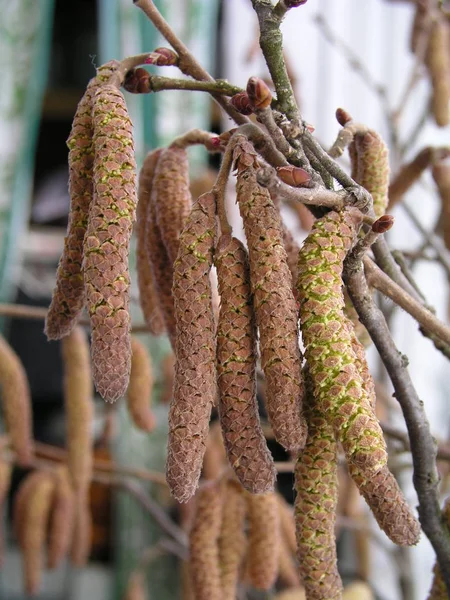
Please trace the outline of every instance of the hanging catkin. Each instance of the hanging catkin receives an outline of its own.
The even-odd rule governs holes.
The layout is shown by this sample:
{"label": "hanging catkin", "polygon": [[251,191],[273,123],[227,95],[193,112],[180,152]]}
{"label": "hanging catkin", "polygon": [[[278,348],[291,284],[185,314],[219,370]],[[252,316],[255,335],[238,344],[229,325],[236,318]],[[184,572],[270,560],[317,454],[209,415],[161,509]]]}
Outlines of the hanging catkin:
{"label": "hanging catkin", "polygon": [[136,170],[131,122],[122,93],[114,85],[103,85],[96,92],[93,105],[94,147],[95,154],[93,171],[94,197],[89,213],[89,221],[84,243],[84,258],[83,267],[87,300],[92,329],[91,349],[94,381],[98,391],[104,399],[112,402],[123,396],[128,385],[131,363],[129,296],[130,279],[128,265],[129,246],[136,205]]}
{"label": "hanging catkin", "polygon": [[441,201],[441,216],[440,218],[442,229],[443,238],[447,249],[450,250],[450,164],[442,162],[434,166],[432,170],[432,176],[437,186]]}
{"label": "hanging catkin", "polygon": [[435,19],[431,26],[431,30],[425,57],[425,62],[430,76],[432,89],[431,106],[431,110],[437,125],[441,127],[446,127],[450,121],[449,101],[450,103],[450,26],[444,15],[438,15]]}
{"label": "hanging catkin", "polygon": [[148,153],[144,161],[139,175],[138,198],[139,199],[136,211],[136,223],[135,227],[136,235],[136,267],[139,292],[139,298],[144,317],[151,333],[156,336],[161,335],[165,330],[164,320],[161,311],[153,274],[146,247],[146,225],[148,208],[156,164],[161,153],[161,149],[157,149]]}
{"label": "hanging catkin", "polygon": [[274,600],[306,600],[305,589],[302,587],[297,587],[289,589],[280,592],[274,596]]}
{"label": "hanging catkin", "polygon": [[281,536],[277,497],[273,491],[265,494],[246,494],[248,521],[248,540],[246,574],[252,586],[258,589],[269,590],[274,584],[278,575],[279,553]]}
{"label": "hanging catkin", "polygon": [[[0,459],[0,510],[2,514],[4,506],[7,499],[10,487],[12,467],[12,465]],[[0,520],[0,568],[2,567],[4,558],[4,543],[3,520]]]}
{"label": "hanging catkin", "polygon": [[35,478],[33,486],[28,491],[23,508],[20,540],[21,544],[24,574],[26,592],[30,595],[36,594],[40,588],[43,563],[43,554],[51,508],[55,483],[51,473],[45,473],[43,477]]}
{"label": "hanging catkin", "polygon": [[301,328],[318,410],[328,419],[345,451],[348,461],[353,463],[369,477],[379,471],[387,463],[387,453],[382,431],[374,413],[371,399],[364,388],[362,376],[355,364],[356,357],[352,345],[352,337],[347,326],[348,322],[343,311],[344,303],[341,278],[344,259],[357,234],[361,216],[351,207],[339,213],[332,211],[316,222],[310,236],[306,239],[299,255],[299,271],[298,288],[299,292]]}
{"label": "hanging catkin", "polygon": [[93,395],[88,342],[86,334],[81,327],[76,327],[62,342],[62,350],[64,366],[64,381],[63,379],[65,401],[68,456],[67,460],[68,468],[74,491],[77,497],[77,502],[87,494],[92,475],[93,461],[93,424],[94,412]]}
{"label": "hanging catkin", "polygon": [[306,425],[301,414],[303,387],[301,372],[301,356],[298,343],[297,308],[292,289],[292,279],[283,245],[279,213],[275,208],[267,190],[258,184],[256,176],[257,160],[253,148],[244,137],[237,136],[234,159],[237,170],[237,198],[249,247],[250,273],[254,307],[260,338],[261,361],[267,383],[267,412],[277,441],[290,451],[297,451],[304,446],[306,435]]}
{"label": "hanging catkin", "polygon": [[49,569],[57,568],[66,555],[70,547],[73,529],[74,521],[75,500],[73,491],[71,486],[70,477],[66,466],[61,466],[54,474],[55,487],[52,502],[49,536],[47,556],[47,565]]}
{"label": "hanging catkin", "polygon": [[[352,174],[353,179],[368,191],[372,195],[373,201],[373,209],[377,217],[381,216],[385,213],[388,202],[389,174],[389,164],[388,147],[378,133],[372,130],[370,130],[364,133],[355,135],[354,142],[354,150],[356,157],[356,172]],[[355,157],[352,157],[352,164],[355,159]],[[351,157],[352,150],[349,149]]]}
{"label": "hanging catkin", "polygon": [[342,583],[337,567],[335,524],[338,495],[337,464],[337,446],[332,428],[328,420],[316,406],[316,400],[313,395],[312,381],[307,384],[307,394],[305,400],[305,413],[308,424],[308,437],[306,445],[296,462],[294,487],[296,491],[295,506],[295,516],[297,539],[299,572],[306,591],[307,600],[338,600],[342,598]]}
{"label": "hanging catkin", "polygon": [[294,556],[290,551],[286,540],[282,535],[280,542],[278,568],[278,580],[283,586],[290,587],[296,587],[300,585],[300,580],[296,563],[294,560]]}
{"label": "hanging catkin", "polygon": [[[437,560],[433,568],[433,577],[432,586],[426,600],[448,600],[448,594],[447,589],[439,566]],[[447,498],[444,505],[442,512],[442,518],[444,522],[448,525],[450,524],[450,498]]]}
{"label": "hanging catkin", "polygon": [[152,200],[156,208],[156,217],[162,239],[167,251],[169,259],[172,264],[177,258],[180,236],[191,208],[192,202],[189,184],[189,168],[186,148],[176,147],[170,147],[162,150],[156,166],[152,188]]}
{"label": "hanging catkin", "polygon": [[215,360],[216,356],[215,325],[212,307],[212,298],[209,274],[213,260],[213,250],[216,238],[216,202],[213,193],[208,193],[200,197],[193,207],[181,236],[178,256],[174,266],[173,294],[177,327],[175,376],[174,391],[169,411],[169,435],[166,471],[168,484],[174,497],[181,502],[187,501],[194,493],[198,483],[205,449],[211,410],[217,395]]}
{"label": "hanging catkin", "polygon": [[215,257],[221,301],[217,331],[217,358],[220,420],[227,454],[230,463],[243,486],[252,493],[261,493],[273,490],[276,474],[272,459],[260,424],[256,394],[256,328],[253,311],[248,260],[246,251],[242,243],[229,235],[223,235],[219,241]]}
{"label": "hanging catkin", "polygon": [[246,545],[246,537],[244,532],[246,511],[246,503],[241,485],[236,482],[230,480],[226,484],[223,497],[223,510],[220,534],[218,542],[219,548],[219,559],[221,578],[222,596],[222,600],[235,600],[239,575],[241,564],[245,555]]}
{"label": "hanging catkin", "polygon": [[148,351],[144,344],[133,335],[131,339],[132,356],[130,380],[127,392],[127,405],[129,413],[135,426],[143,431],[149,432],[153,430],[155,426],[155,418],[151,408],[152,391],[154,382],[151,359]]}
{"label": "hanging catkin", "polygon": [[37,480],[47,477],[47,473],[42,471],[34,471],[26,476],[21,482],[13,499],[13,529],[14,535],[19,546],[21,546],[23,542],[22,533],[23,533],[24,513],[25,507],[27,504],[30,494],[32,494]]}
{"label": "hanging catkin", "polygon": [[88,561],[91,549],[92,541],[92,518],[90,510],[88,497],[86,497],[81,503],[77,504],[77,512],[75,516],[74,530],[70,552],[70,558],[73,565],[80,568],[85,566]]}
{"label": "hanging catkin", "polygon": [[64,242],[64,248],[57,270],[56,285],[46,319],[45,330],[48,339],[59,339],[69,333],[75,324],[85,302],[85,292],[82,272],[83,244],[87,226],[89,210],[93,195],[92,171],[94,157],[93,140],[92,105],[95,93],[100,85],[107,81],[119,63],[111,60],[97,70],[97,76],[90,81],[86,91],[77,108],[67,143],[69,150],[69,183],[70,207],[67,233]]}
{"label": "hanging catkin", "polygon": [[190,569],[194,593],[196,600],[222,600],[218,541],[221,529],[223,498],[223,488],[221,484],[207,484],[199,490],[197,497],[197,506],[193,524],[189,537],[190,563]]}
{"label": "hanging catkin", "polygon": [[31,461],[33,449],[32,438],[32,413],[30,391],[26,374],[23,366],[18,356],[0,333],[0,381],[3,417],[10,440],[12,448],[16,454],[17,463],[22,466],[28,465]]}

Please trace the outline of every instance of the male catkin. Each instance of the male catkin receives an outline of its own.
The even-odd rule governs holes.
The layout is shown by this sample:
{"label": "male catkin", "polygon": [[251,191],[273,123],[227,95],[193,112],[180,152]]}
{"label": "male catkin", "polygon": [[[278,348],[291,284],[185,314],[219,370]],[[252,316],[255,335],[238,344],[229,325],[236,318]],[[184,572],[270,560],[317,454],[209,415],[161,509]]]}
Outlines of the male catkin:
{"label": "male catkin", "polygon": [[127,407],[133,422],[137,427],[143,431],[149,432],[153,430],[155,426],[155,418],[151,408],[152,393],[154,381],[151,359],[148,351],[145,345],[133,335],[131,339],[132,356],[130,381],[127,392]]}
{"label": "male catkin", "polygon": [[444,15],[438,15],[435,19],[431,26],[431,30],[425,57],[425,62],[430,76],[432,89],[431,106],[431,110],[437,125],[441,127],[447,126],[450,122],[450,113],[449,109],[450,95],[450,26]]}
{"label": "male catkin", "polygon": [[71,542],[74,522],[75,506],[75,499],[67,467],[62,465],[54,474],[55,487],[52,502],[47,558],[47,565],[49,569],[57,568],[68,552]]}
{"label": "male catkin", "polygon": [[388,147],[378,133],[372,130],[370,130],[364,133],[355,135],[354,142],[354,149],[356,154],[357,166],[357,171],[352,177],[373,196],[373,209],[377,217],[381,216],[385,213],[388,202],[389,174],[390,174],[389,164]]}

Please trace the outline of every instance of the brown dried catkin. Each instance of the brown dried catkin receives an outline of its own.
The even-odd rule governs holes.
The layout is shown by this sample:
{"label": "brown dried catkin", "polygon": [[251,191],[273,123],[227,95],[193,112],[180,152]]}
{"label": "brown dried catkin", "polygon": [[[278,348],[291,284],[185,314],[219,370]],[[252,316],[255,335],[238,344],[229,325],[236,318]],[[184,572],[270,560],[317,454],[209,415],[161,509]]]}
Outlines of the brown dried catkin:
{"label": "brown dried catkin", "polygon": [[74,523],[75,503],[74,493],[71,486],[70,477],[66,466],[62,466],[54,473],[55,486],[52,503],[47,558],[47,565],[49,569],[58,567],[60,563],[66,555],[70,547]]}
{"label": "brown dried catkin", "polygon": [[136,212],[136,223],[135,227],[136,235],[136,267],[139,292],[139,298],[145,321],[147,324],[151,333],[156,336],[160,335],[165,332],[165,327],[153,274],[146,247],[146,225],[148,208],[156,164],[161,153],[161,149],[157,149],[148,153],[144,161],[139,175],[138,196],[138,202]]}
{"label": "brown dried catkin", "polygon": [[429,72],[432,87],[431,110],[437,125],[441,127],[447,126],[450,121],[450,113],[449,109],[450,95],[450,25],[447,20],[443,15],[438,15],[435,19],[431,26],[431,30],[425,57],[425,63]]}
{"label": "brown dried catkin", "polygon": [[58,267],[56,278],[56,285],[46,319],[45,330],[48,339],[59,339],[70,333],[85,303],[85,292],[82,272],[83,244],[87,226],[89,210],[93,194],[92,172],[94,155],[93,143],[92,102],[98,87],[107,81],[118,65],[118,61],[111,61],[97,69],[97,76],[90,81],[86,91],[77,108],[67,143],[69,150],[69,182],[70,208],[67,234],[64,241],[64,249]]}
{"label": "brown dried catkin", "polygon": [[86,495],[92,477],[93,461],[93,443],[92,430],[94,413],[93,392],[90,365],[89,348],[87,336],[81,327],[76,327],[62,342],[62,349],[64,368],[64,378],[63,382],[66,414],[67,442],[68,455],[67,460],[68,468],[74,491],[77,497],[77,502]]}
{"label": "brown dried catkin", "polygon": [[216,238],[216,200],[211,192],[200,197],[193,207],[181,236],[178,256],[174,266],[173,292],[177,330],[174,392],[169,411],[169,429],[168,454],[166,467],[167,479],[171,492],[178,501],[185,502],[194,494],[200,475],[205,450],[211,411],[217,395],[216,370],[215,365],[216,351],[215,324],[212,306],[212,298],[209,274],[213,260],[213,250]]}
{"label": "brown dried catkin", "polygon": [[93,109],[94,138],[93,143],[95,153],[93,170],[94,198],[89,211],[89,221],[84,243],[84,255],[83,268],[88,308],[92,329],[91,349],[94,382],[98,391],[105,400],[112,402],[123,396],[128,385],[131,366],[129,295],[130,278],[128,264],[129,247],[136,206],[136,171],[132,127],[123,95],[115,86],[106,84],[100,87],[95,94]]}
{"label": "brown dried catkin", "polygon": [[196,600],[222,600],[221,577],[219,559],[219,549],[218,542],[221,530],[223,501],[223,488],[220,483],[206,484],[199,491],[197,497],[197,505],[193,525],[189,535],[190,569],[194,593]]}
{"label": "brown dried catkin", "polygon": [[192,206],[192,200],[189,185],[189,168],[186,148],[176,147],[170,147],[162,150],[156,165],[152,190],[152,201],[156,208],[156,220],[161,233],[161,237],[168,253],[169,260],[173,263],[177,259],[180,235],[183,229]]}
{"label": "brown dried catkin", "polygon": [[18,356],[0,333],[0,381],[3,417],[6,429],[10,437],[11,445],[16,455],[17,463],[22,466],[28,465],[32,458],[33,447],[32,438],[32,412],[30,390],[25,370]]}
{"label": "brown dried catkin", "polygon": [[304,391],[301,370],[301,356],[298,341],[298,325],[297,308],[292,289],[292,280],[283,243],[279,212],[275,208],[267,190],[258,184],[256,176],[257,158],[253,148],[243,136],[237,136],[234,159],[237,170],[237,198],[248,243],[250,266],[250,274],[254,308],[260,337],[261,362],[267,383],[267,412],[276,440],[290,451],[297,451],[304,446],[306,437],[306,425],[301,413],[302,396]]}
{"label": "brown dried catkin", "polygon": [[127,405],[129,413],[135,426],[143,431],[149,432],[153,430],[155,426],[155,418],[151,408],[152,392],[154,381],[151,359],[148,351],[145,345],[134,336],[131,339],[132,356],[130,380],[127,392]]}
{"label": "brown dried catkin", "polygon": [[256,326],[253,311],[249,269],[247,253],[242,243],[229,235],[220,237],[215,256],[221,302],[217,330],[217,360],[219,399],[219,413],[224,441],[229,461],[243,487],[253,493],[261,493],[273,490],[276,477],[276,471],[260,424],[256,394]]}

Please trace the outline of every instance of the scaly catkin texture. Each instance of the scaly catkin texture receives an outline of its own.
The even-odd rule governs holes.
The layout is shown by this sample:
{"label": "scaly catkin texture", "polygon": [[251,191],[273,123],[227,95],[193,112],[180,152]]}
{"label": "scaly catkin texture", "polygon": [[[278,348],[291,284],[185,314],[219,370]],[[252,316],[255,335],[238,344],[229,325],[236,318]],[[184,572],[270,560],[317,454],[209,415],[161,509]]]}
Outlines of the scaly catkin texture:
{"label": "scaly catkin texture", "polygon": [[136,170],[131,122],[122,93],[114,85],[103,85],[96,91],[93,105],[94,147],[95,154],[93,170],[94,196],[89,213],[89,221],[84,243],[84,256],[83,267],[87,301],[92,330],[91,350],[94,382],[98,391],[104,399],[112,402],[123,396],[128,385],[131,365],[130,321],[129,308],[129,291],[130,281],[128,265],[129,246],[136,205]]}
{"label": "scaly catkin texture", "polygon": [[[433,577],[432,586],[428,595],[427,600],[448,600],[448,595],[446,586],[439,567],[437,561],[433,568]],[[449,526],[450,524],[450,498],[447,498],[442,511],[442,517],[444,522]]]}
{"label": "scaly catkin texture", "polygon": [[153,430],[155,426],[155,418],[151,408],[152,391],[154,380],[151,359],[148,351],[144,344],[137,339],[136,337],[132,336],[131,343],[132,353],[132,357],[130,381],[127,392],[127,407],[134,424],[143,431],[149,432]]}
{"label": "scaly catkin texture", "polygon": [[221,484],[207,484],[198,492],[196,513],[189,537],[190,563],[190,569],[194,593],[196,600],[222,600],[221,580],[218,541],[221,529],[223,500],[223,489]]}
{"label": "scaly catkin texture", "polygon": [[278,575],[279,553],[281,537],[280,523],[277,498],[274,492],[263,494],[246,494],[248,521],[248,540],[246,572],[252,586],[258,589],[270,589],[274,584]]}
{"label": "scaly catkin texture", "polygon": [[[0,511],[3,511],[3,508],[7,499],[10,487],[12,467],[12,465],[1,460],[0,461]],[[4,542],[3,523],[3,519],[0,522],[0,568],[3,564],[4,556]]]}
{"label": "scaly catkin texture", "polygon": [[93,194],[92,170],[94,157],[93,140],[92,105],[95,92],[111,75],[119,63],[111,60],[97,70],[97,76],[90,81],[86,91],[78,105],[67,144],[69,151],[69,183],[70,207],[67,234],[64,241],[64,248],[57,270],[56,285],[46,319],[45,330],[48,339],[59,339],[70,333],[85,303],[85,292],[82,272],[83,244],[87,226],[89,210]]}
{"label": "scaly catkin texture", "polygon": [[30,391],[26,374],[18,356],[0,333],[0,381],[3,417],[6,429],[10,437],[12,448],[16,454],[16,459],[19,465],[26,466],[30,463],[33,451],[32,434],[32,412]]}
{"label": "scaly catkin texture", "polygon": [[261,361],[267,384],[267,412],[276,440],[288,450],[297,451],[303,447],[306,439],[306,425],[301,413],[301,406],[304,389],[301,373],[301,357],[298,341],[298,327],[297,308],[292,289],[292,279],[283,245],[280,217],[267,190],[259,185],[256,178],[257,160],[252,146],[244,138],[240,138],[234,150],[234,159],[237,170],[237,198],[249,247],[250,273],[254,307],[260,338]]}
{"label": "scaly catkin texture", "polygon": [[385,213],[388,202],[389,174],[390,174],[389,164],[388,147],[378,133],[370,129],[367,133],[355,135],[354,144],[357,160],[357,171],[354,177],[355,181],[367,190],[372,195],[373,201],[373,208],[376,216],[379,217]]}
{"label": "scaly catkin texture", "polygon": [[89,347],[86,335],[81,327],[77,327],[62,341],[62,350],[64,366],[64,377],[63,381],[66,413],[67,445],[68,454],[67,463],[72,485],[78,500],[85,497],[92,477],[93,459],[93,421],[94,415],[93,392],[90,366]]}
{"label": "scaly catkin texture", "polygon": [[221,301],[217,331],[217,359],[219,398],[219,415],[228,459],[244,488],[253,493],[262,493],[273,490],[276,474],[272,459],[260,424],[256,394],[256,328],[253,311],[249,269],[247,253],[242,243],[229,235],[225,235],[220,238],[215,257]]}
{"label": "scaly catkin texture", "polygon": [[192,200],[189,185],[189,168],[186,148],[170,147],[162,151],[156,166],[152,191],[152,200],[155,204],[157,224],[160,230],[162,239],[168,254],[169,259],[172,263],[177,259],[180,235],[183,229],[192,206]]}
{"label": "scaly catkin texture", "polygon": [[441,215],[440,219],[442,228],[443,238],[447,249],[450,250],[450,164],[442,162],[434,166],[432,170],[432,175],[438,189],[441,200]]}
{"label": "scaly catkin texture", "polygon": [[295,517],[297,537],[299,572],[306,590],[307,600],[338,600],[342,598],[342,583],[337,567],[335,528],[336,511],[338,498],[337,461],[337,446],[333,430],[328,420],[316,406],[316,400],[313,395],[312,380],[307,387],[307,395],[305,401],[305,412],[308,424],[308,437],[306,446],[296,461],[294,487],[296,491],[295,508]]}
{"label": "scaly catkin texture", "polygon": [[382,431],[373,411],[372,400],[365,389],[362,376],[355,364],[356,357],[352,345],[352,338],[344,312],[344,300],[342,290],[342,276],[343,261],[357,234],[361,216],[354,209],[349,208],[339,213],[332,211],[316,222],[310,236],[306,239],[299,255],[299,271],[298,288],[299,292],[301,328],[318,410],[328,419],[344,449],[348,462],[353,463],[369,477],[379,471],[387,463],[387,453]]}
{"label": "scaly catkin texture", "polygon": [[74,521],[75,500],[67,467],[63,466],[54,473],[55,487],[52,502],[49,536],[47,559],[47,565],[49,569],[56,568],[67,554],[70,547],[73,529]]}
{"label": "scaly catkin texture", "polygon": [[200,197],[194,205],[180,239],[179,253],[174,266],[173,292],[177,329],[174,393],[169,410],[169,434],[166,470],[168,484],[173,495],[179,502],[186,502],[194,493],[198,483],[205,451],[211,410],[217,396],[216,370],[215,365],[216,352],[215,329],[209,273],[213,262],[213,250],[216,239],[216,202],[213,194],[209,193]]}
{"label": "scaly catkin texture", "polygon": [[242,487],[236,482],[232,481],[228,481],[225,488],[223,500],[223,508],[222,521],[219,540],[218,539],[219,551],[219,560],[221,576],[222,600],[235,600],[238,581],[241,564],[245,555],[246,543],[245,528],[246,502],[243,493]]}
{"label": "scaly catkin texture", "polygon": [[136,235],[136,265],[140,304],[143,312],[144,318],[152,334],[156,336],[161,335],[165,330],[164,322],[159,303],[158,295],[146,246],[146,228],[148,205],[150,198],[156,164],[161,153],[161,149],[157,149],[148,153],[144,161],[139,175],[138,198],[139,199],[136,211],[136,223],[135,227]]}
{"label": "scaly catkin texture", "polygon": [[436,124],[440,127],[444,127],[448,125],[450,121],[450,113],[449,109],[450,95],[450,25],[447,21],[444,15],[439,15],[432,24],[430,36],[425,58],[425,62],[430,76],[432,89],[431,108]]}
{"label": "scaly catkin texture", "polygon": [[23,522],[21,526],[21,545],[23,562],[25,585],[26,590],[29,595],[33,595],[37,593],[40,588],[43,563],[43,554],[51,508],[54,489],[54,480],[51,474],[46,473],[44,477],[36,478],[30,492],[27,496],[25,504],[23,507]]}

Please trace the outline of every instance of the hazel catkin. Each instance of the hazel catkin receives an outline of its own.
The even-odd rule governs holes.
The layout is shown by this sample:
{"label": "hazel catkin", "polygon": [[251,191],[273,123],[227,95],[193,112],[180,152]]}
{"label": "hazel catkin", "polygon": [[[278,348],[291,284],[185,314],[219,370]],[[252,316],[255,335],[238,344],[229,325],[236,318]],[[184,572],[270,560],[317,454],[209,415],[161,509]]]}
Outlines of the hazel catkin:
{"label": "hazel catkin", "polygon": [[75,500],[67,467],[63,466],[54,473],[54,482],[55,484],[51,510],[49,535],[47,557],[47,565],[49,569],[57,568],[69,550],[72,536],[74,521]]}
{"label": "hazel catkin", "polygon": [[217,396],[215,359],[216,353],[215,324],[212,303],[211,285],[209,275],[213,260],[212,254],[216,238],[216,200],[212,192],[201,196],[194,205],[180,238],[179,253],[174,265],[173,293],[177,326],[175,375],[174,390],[169,409],[169,429],[168,452],[166,467],[167,480],[172,494],[179,502],[186,502],[194,493],[198,483],[205,449],[211,411]]}
{"label": "hazel catkin", "polygon": [[256,177],[257,159],[253,148],[244,137],[237,136],[234,152],[234,159],[237,170],[237,198],[248,244],[253,302],[260,339],[261,364],[267,381],[267,412],[276,440],[287,449],[297,451],[304,446],[306,435],[306,425],[301,413],[303,386],[301,371],[301,356],[298,342],[297,309],[292,289],[292,279],[283,245],[280,217],[266,189],[259,185]]}
{"label": "hazel catkin", "polygon": [[130,380],[127,392],[127,407],[133,422],[135,426],[143,431],[149,432],[153,430],[155,426],[155,418],[151,408],[151,403],[153,384],[154,383],[151,359],[147,349],[143,343],[138,340],[134,335],[131,339],[132,356]]}
{"label": "hazel catkin", "polygon": [[444,162],[440,162],[433,167],[432,174],[434,180],[437,186],[441,201],[441,209],[440,224],[442,229],[442,233],[445,245],[448,250],[450,250],[450,164]]}
{"label": "hazel catkin", "polygon": [[95,95],[92,114],[94,130],[93,144],[95,153],[93,170],[94,198],[89,211],[89,221],[84,243],[84,256],[83,267],[88,308],[92,329],[91,349],[94,382],[98,391],[105,400],[112,402],[123,396],[128,385],[131,366],[130,322],[129,307],[129,291],[130,281],[128,265],[129,246],[136,205],[136,170],[131,122],[122,93],[113,84],[100,86]]}
{"label": "hazel catkin", "polygon": [[88,496],[86,496],[81,502],[77,503],[73,534],[70,552],[70,558],[73,565],[80,568],[85,566],[87,564],[91,550],[92,540],[92,517],[90,509]]}
{"label": "hazel catkin", "polygon": [[229,461],[244,488],[253,493],[261,493],[273,490],[276,474],[272,459],[260,424],[256,394],[256,328],[253,311],[248,260],[246,251],[242,243],[229,235],[223,235],[219,241],[215,257],[221,301],[217,331],[217,358],[219,401],[219,413],[224,441]]}
{"label": "hazel catkin", "polygon": [[368,191],[372,195],[373,201],[373,209],[376,216],[379,217],[385,213],[388,202],[389,172],[390,174],[389,164],[388,147],[378,133],[372,130],[368,130],[367,132],[355,135],[354,140],[354,150],[356,155],[357,167],[356,173],[351,172],[353,179]]}
{"label": "hazel catkin", "polygon": [[85,300],[85,291],[82,271],[83,243],[87,227],[89,210],[93,195],[93,162],[94,158],[93,139],[92,106],[94,97],[98,87],[108,80],[118,65],[118,61],[111,61],[97,69],[97,76],[90,81],[86,91],[77,107],[67,145],[69,149],[69,184],[70,206],[68,226],[62,255],[59,262],[56,277],[56,285],[45,323],[45,332],[49,340],[62,338],[70,332],[83,308]]}
{"label": "hazel catkin", "polygon": [[430,76],[432,89],[431,106],[431,110],[436,123],[440,127],[444,127],[448,125],[450,121],[450,112],[449,108],[450,96],[450,25],[447,21],[444,15],[438,15],[432,23],[428,45],[425,57],[425,62]]}
{"label": "hazel catkin", "polygon": [[[3,511],[3,508],[7,499],[10,487],[12,469],[12,465],[0,459],[0,511]],[[4,558],[4,540],[3,523],[4,522],[0,521],[0,569],[2,565]]]}

